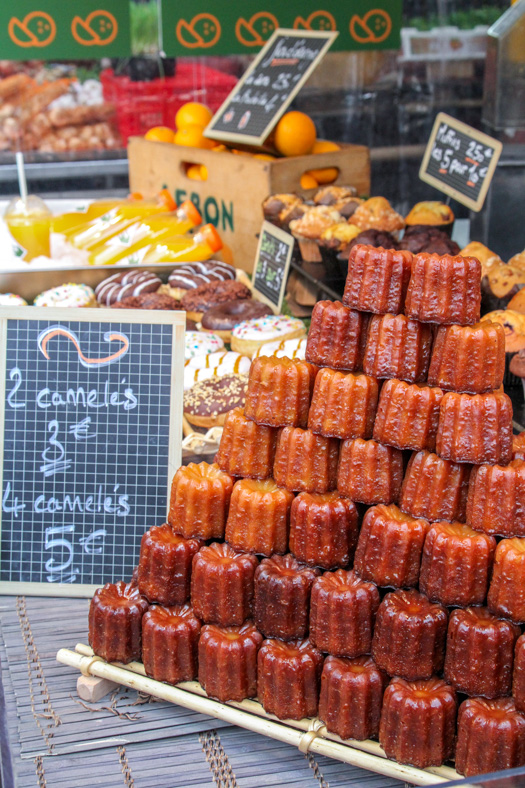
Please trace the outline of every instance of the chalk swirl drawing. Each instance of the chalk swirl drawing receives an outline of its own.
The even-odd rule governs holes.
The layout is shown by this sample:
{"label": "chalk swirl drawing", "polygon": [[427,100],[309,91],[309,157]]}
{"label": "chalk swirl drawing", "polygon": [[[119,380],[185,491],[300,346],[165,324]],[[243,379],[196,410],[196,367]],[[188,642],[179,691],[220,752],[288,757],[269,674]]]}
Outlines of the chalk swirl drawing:
{"label": "chalk swirl drawing", "polygon": [[76,334],[68,328],[58,325],[52,325],[42,331],[39,335],[37,340],[39,349],[47,360],[51,360],[47,347],[49,341],[55,337],[62,336],[70,340],[76,348],[80,363],[87,368],[100,367],[107,366],[114,363],[124,357],[129,352],[129,338],[123,333],[106,332],[103,336],[104,340],[108,342],[118,341],[122,343],[121,347],[116,351],[110,355],[99,358],[87,358],[83,353],[80,346],[80,342]]}

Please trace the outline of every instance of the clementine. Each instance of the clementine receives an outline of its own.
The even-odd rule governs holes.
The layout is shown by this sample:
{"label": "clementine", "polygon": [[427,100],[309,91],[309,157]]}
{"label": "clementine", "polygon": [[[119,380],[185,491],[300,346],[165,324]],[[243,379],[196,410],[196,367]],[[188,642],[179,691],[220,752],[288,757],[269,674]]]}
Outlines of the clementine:
{"label": "clementine", "polygon": [[172,143],[174,139],[175,133],[173,130],[168,127],[162,126],[157,126],[148,130],[144,136],[146,140]]}
{"label": "clementine", "polygon": [[191,125],[198,125],[205,128],[213,116],[211,110],[204,104],[196,102],[187,102],[178,110],[175,116],[175,127],[179,130]]}
{"label": "clementine", "polygon": [[281,118],[276,127],[274,132],[273,141],[276,148],[279,152],[285,156],[290,156],[305,155],[310,153],[316,141],[316,133],[315,124],[309,116],[301,112],[296,111],[292,111],[287,113]]}

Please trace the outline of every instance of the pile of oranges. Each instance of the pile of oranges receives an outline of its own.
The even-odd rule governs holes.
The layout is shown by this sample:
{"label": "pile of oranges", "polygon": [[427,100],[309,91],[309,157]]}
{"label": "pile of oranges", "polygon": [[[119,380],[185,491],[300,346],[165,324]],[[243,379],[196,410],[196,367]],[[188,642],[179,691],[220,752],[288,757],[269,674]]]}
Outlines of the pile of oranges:
{"label": "pile of oranges", "polygon": [[[145,134],[145,139],[160,142],[164,142],[196,148],[220,151],[228,150],[226,146],[204,136],[204,129],[212,118],[212,111],[203,104],[196,102],[187,102],[175,114],[175,130],[165,126],[158,126],[151,129]],[[340,150],[340,146],[333,142],[317,140],[315,124],[308,115],[297,111],[291,111],[284,114],[277,124],[268,141],[280,156],[289,157],[336,151]],[[321,184],[331,183],[337,179],[338,170],[335,166],[305,171],[301,177],[300,184],[302,189],[315,189]],[[207,168],[200,164],[187,164],[186,175],[195,180],[207,180]],[[251,153],[230,148],[231,153],[242,155],[251,155],[262,160],[273,160],[277,157],[268,153]]]}

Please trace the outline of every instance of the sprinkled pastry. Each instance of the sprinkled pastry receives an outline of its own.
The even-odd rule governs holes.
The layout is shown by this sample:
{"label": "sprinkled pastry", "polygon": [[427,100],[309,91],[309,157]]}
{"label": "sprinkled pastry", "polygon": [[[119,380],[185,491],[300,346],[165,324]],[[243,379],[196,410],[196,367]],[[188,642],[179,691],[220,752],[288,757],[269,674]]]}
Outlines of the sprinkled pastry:
{"label": "sprinkled pastry", "polygon": [[94,307],[98,306],[94,292],[91,287],[83,284],[78,284],[68,283],[46,291],[38,295],[34,300],[34,306],[41,307]]}

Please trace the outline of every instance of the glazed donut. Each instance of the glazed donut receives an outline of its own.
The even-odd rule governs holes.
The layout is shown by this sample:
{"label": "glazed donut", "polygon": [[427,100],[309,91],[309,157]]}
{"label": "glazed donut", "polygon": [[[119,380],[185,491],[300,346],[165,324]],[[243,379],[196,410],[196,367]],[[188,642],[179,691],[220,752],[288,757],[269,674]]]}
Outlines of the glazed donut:
{"label": "glazed donut", "polygon": [[247,357],[232,351],[224,351],[199,356],[195,356],[185,361],[184,380],[184,389],[188,391],[196,382],[214,377],[220,377],[231,373],[248,374],[251,364],[251,360]]}
{"label": "glazed donut", "polygon": [[88,285],[80,284],[68,283],[46,291],[36,296],[32,305],[39,307],[94,307],[98,306],[95,296],[95,292]]}
{"label": "glazed donut", "polygon": [[215,306],[205,312],[202,318],[202,328],[217,333],[225,342],[229,342],[231,338],[231,331],[238,323],[248,320],[262,317],[273,314],[272,309],[265,304],[250,298],[245,299],[230,301]]}
{"label": "glazed donut", "polygon": [[228,412],[237,407],[244,407],[248,380],[246,375],[232,373],[219,377],[215,377],[198,382],[184,394],[184,414],[188,422],[195,426],[208,428],[223,425]]}
{"label": "glazed donut", "polygon": [[187,292],[183,297],[181,301],[183,307],[191,319],[199,321],[202,319],[203,313],[214,306],[235,300],[243,300],[251,298],[251,292],[248,287],[240,282],[228,280],[230,281],[219,281],[207,283]]}
{"label": "glazed donut", "polygon": [[149,293],[156,292],[163,282],[152,272],[134,270],[115,274],[102,282],[96,287],[95,294],[99,304],[106,306],[110,306],[114,303],[130,296],[137,297],[144,293]]}
{"label": "glazed donut", "polygon": [[195,356],[199,356],[219,351],[224,347],[224,343],[220,337],[212,333],[196,331],[185,331],[185,359],[189,359]]}
{"label": "glazed donut", "polygon": [[278,340],[264,344],[254,353],[253,359],[262,356],[274,356],[279,358],[284,357],[294,359],[304,360],[307,342],[307,338],[297,338],[295,339]]}
{"label": "glazed donut", "polygon": [[260,346],[271,341],[299,338],[305,337],[306,332],[305,325],[300,319],[283,315],[269,315],[262,318],[245,321],[235,326],[231,333],[231,349],[245,355],[253,356]]}

